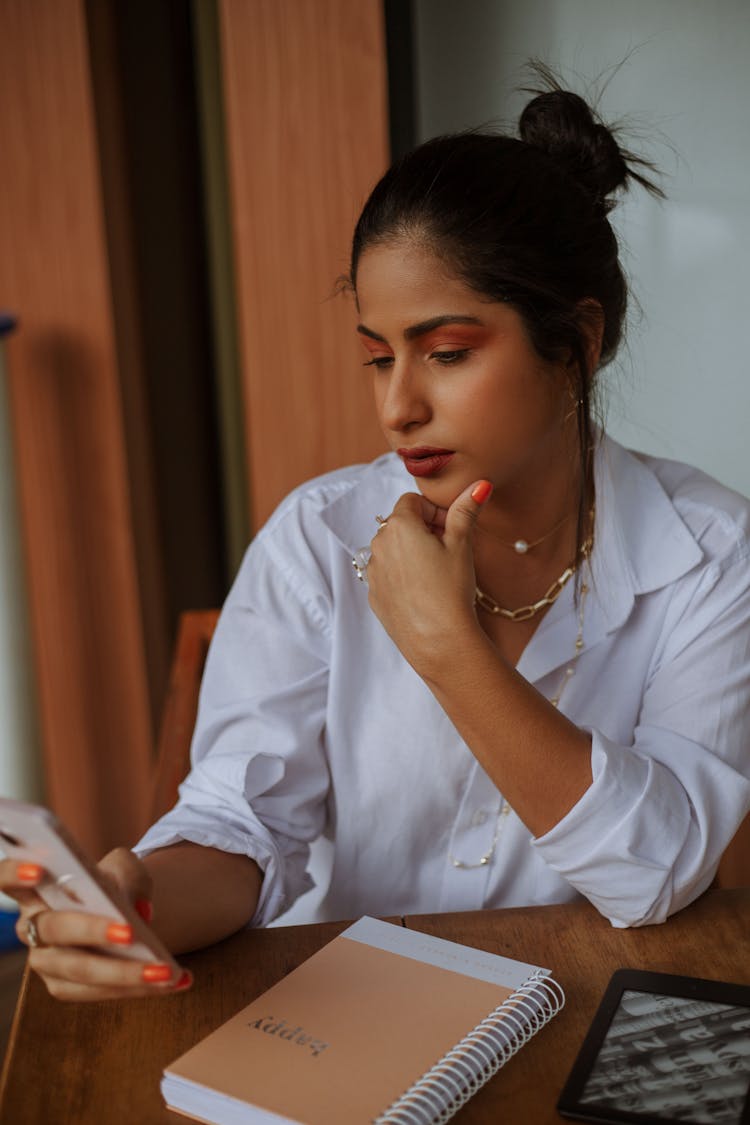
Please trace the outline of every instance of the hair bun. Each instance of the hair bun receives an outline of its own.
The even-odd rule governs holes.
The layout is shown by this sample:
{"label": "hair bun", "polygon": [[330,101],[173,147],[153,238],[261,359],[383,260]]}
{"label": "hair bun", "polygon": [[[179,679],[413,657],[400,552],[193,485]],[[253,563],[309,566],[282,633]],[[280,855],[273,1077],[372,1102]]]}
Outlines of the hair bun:
{"label": "hair bun", "polygon": [[539,94],[525,106],[519,122],[519,135],[523,141],[545,152],[568,171],[594,199],[608,209],[607,197],[626,184],[631,173],[623,153],[611,131],[597,120],[585,99],[572,92],[556,88]]}

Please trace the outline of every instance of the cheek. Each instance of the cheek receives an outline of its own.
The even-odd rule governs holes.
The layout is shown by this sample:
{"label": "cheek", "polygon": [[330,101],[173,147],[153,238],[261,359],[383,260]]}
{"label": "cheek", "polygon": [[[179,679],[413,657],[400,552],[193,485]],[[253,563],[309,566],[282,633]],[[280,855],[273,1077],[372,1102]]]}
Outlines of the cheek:
{"label": "cheek", "polygon": [[570,406],[567,392],[548,371],[525,371],[500,378],[492,378],[475,382],[471,387],[464,387],[461,392],[445,396],[443,406],[460,426],[486,433],[490,443],[501,432],[504,443],[521,444],[532,439],[542,431],[559,429],[565,412]]}
{"label": "cheek", "polygon": [[386,396],[386,384],[385,380],[373,378],[372,389],[373,399],[376,418],[379,426],[384,435],[388,437],[390,432],[383,420],[383,408]]}
{"label": "cheek", "polygon": [[498,378],[490,373],[489,377],[461,380],[448,384],[440,395],[440,409],[463,426],[470,426],[481,429],[489,429],[518,414],[524,403],[524,391],[521,385],[512,379]]}
{"label": "cheek", "polygon": [[382,408],[385,396],[385,386],[383,381],[373,378],[372,383],[372,391],[375,408],[379,418],[380,418],[382,412]]}

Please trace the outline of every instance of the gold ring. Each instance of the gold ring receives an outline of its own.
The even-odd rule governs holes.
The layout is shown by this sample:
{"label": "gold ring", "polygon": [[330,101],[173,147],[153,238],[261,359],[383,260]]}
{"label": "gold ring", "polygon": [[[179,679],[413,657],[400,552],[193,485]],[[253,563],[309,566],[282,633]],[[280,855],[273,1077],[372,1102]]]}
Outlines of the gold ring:
{"label": "gold ring", "polygon": [[36,949],[43,948],[45,944],[40,937],[38,930],[37,924],[34,919],[34,917],[30,917],[26,923],[26,937],[29,948]]}

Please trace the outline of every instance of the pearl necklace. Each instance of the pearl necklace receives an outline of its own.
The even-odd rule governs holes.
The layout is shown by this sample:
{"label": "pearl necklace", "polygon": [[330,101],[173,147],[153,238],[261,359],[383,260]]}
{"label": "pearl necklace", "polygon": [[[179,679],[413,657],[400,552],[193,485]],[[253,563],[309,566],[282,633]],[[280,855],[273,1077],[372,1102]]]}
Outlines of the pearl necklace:
{"label": "pearl necklace", "polygon": [[534,541],[530,542],[520,537],[512,543],[498,538],[503,545],[513,550],[520,555],[525,554],[548,539],[571,518],[570,513],[561,519],[549,532]]}
{"label": "pearl necklace", "polygon": [[[590,588],[586,582],[582,582],[580,592],[578,626],[573,653],[555,693],[548,702],[557,709],[566,686],[574,675],[578,658],[584,647],[583,637],[585,600]],[[496,813],[495,831],[489,847],[476,863],[468,863],[456,858],[450,852],[448,857],[452,867],[463,870],[470,870],[489,865],[495,853],[504,825],[511,810],[509,803],[504,799]],[[590,540],[587,545],[590,550]]]}

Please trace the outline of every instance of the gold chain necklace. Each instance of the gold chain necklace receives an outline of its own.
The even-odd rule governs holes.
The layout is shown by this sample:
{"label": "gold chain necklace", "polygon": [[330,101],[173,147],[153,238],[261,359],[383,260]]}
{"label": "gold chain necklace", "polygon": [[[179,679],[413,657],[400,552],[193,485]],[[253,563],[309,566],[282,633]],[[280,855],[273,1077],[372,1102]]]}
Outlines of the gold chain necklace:
{"label": "gold chain necklace", "polygon": [[[580,588],[580,595],[577,633],[572,657],[566,668],[556,692],[549,700],[553,707],[558,708],[563,691],[574,675],[577,661],[584,647],[583,637],[585,600],[590,587],[584,581]],[[489,865],[493,857],[505,823],[511,811],[511,807],[507,801],[503,800],[496,814],[496,820],[493,838],[487,850],[476,863],[468,863],[456,858],[450,852],[448,858],[454,868],[465,870],[474,869]]]}
{"label": "gold chain necklace", "polygon": [[476,585],[475,590],[475,604],[487,612],[504,617],[509,620],[518,622],[531,619],[544,608],[553,604],[570,578],[574,574],[576,566],[569,566],[557,580],[551,585],[542,598],[535,603],[512,610],[503,607]]}
{"label": "gold chain necklace", "polygon": [[566,584],[576,571],[581,562],[589,556],[593,542],[593,533],[586,540],[581,547],[577,560],[566,568],[563,572],[551,585],[541,599],[534,603],[511,610],[501,606],[498,602],[475,584],[475,604],[487,612],[515,622],[525,621],[531,619],[543,609],[553,604],[561,593]]}

